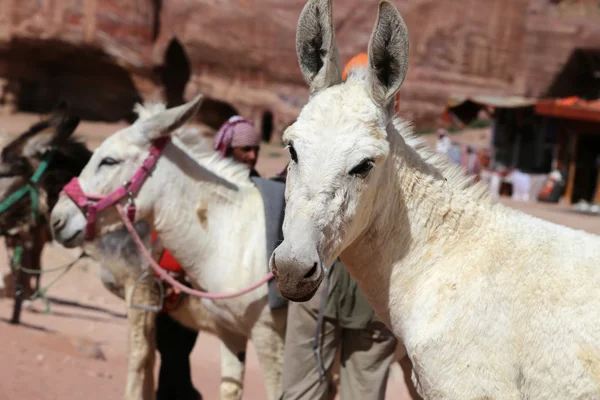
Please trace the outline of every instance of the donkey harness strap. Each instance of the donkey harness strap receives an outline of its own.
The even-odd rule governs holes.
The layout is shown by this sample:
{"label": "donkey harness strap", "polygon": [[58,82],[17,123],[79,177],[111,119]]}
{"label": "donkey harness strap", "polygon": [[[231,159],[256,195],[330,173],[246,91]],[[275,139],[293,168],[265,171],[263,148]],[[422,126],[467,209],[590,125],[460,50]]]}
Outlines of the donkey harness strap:
{"label": "donkey harness strap", "polygon": [[134,221],[135,217],[136,209],[133,198],[150,174],[158,159],[167,145],[170,141],[170,137],[161,137],[153,141],[149,154],[141,166],[130,180],[111,193],[106,196],[94,195],[86,195],[79,182],[78,178],[74,178],[65,186],[63,190],[77,205],[86,215],[87,219],[86,234],[86,240],[90,241],[94,239],[95,234],[97,214],[102,211],[118,203],[122,198],[128,198],[127,215],[130,221]]}
{"label": "donkey harness strap", "polygon": [[49,151],[40,164],[27,183],[9,196],[4,201],[0,202],[0,214],[6,211],[25,196],[26,194],[30,195],[32,209],[31,212],[31,219],[34,224],[37,220],[39,211],[39,195],[36,187],[54,157],[56,150],[54,148]]}

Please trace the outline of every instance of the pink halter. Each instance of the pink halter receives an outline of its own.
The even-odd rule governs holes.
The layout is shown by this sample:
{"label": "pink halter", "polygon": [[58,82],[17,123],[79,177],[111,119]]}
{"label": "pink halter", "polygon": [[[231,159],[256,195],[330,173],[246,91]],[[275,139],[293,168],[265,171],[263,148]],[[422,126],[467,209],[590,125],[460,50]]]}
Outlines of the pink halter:
{"label": "pink halter", "polygon": [[135,219],[136,209],[134,201],[134,197],[150,174],[152,169],[168,143],[170,142],[170,137],[162,137],[153,141],[149,154],[142,165],[130,180],[107,196],[95,195],[86,195],[81,187],[77,177],[73,178],[62,190],[73,201],[77,204],[87,218],[86,233],[85,239],[89,241],[94,239],[96,232],[96,221],[98,213],[114,205],[124,198],[128,198],[127,213],[128,219],[133,222]]}

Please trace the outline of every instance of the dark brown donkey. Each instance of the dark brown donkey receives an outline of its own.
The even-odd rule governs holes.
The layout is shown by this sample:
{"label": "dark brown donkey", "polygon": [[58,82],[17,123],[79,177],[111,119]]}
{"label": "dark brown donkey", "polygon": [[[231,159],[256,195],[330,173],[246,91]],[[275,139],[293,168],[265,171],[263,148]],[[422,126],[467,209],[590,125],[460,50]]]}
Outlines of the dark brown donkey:
{"label": "dark brown donkey", "polygon": [[[7,247],[15,256],[15,249],[22,248],[20,266],[32,270],[39,270],[42,250],[45,243],[52,238],[47,224],[49,213],[58,200],[59,194],[63,187],[73,176],[77,176],[89,160],[91,153],[85,145],[72,138],[72,134],[80,122],[79,118],[68,115],[67,104],[62,102],[55,108],[50,117],[35,124],[25,132],[5,146],[0,154],[0,234],[5,237]],[[31,274],[19,269],[5,277],[6,291],[16,299],[11,323],[19,323],[22,300],[30,297],[33,292],[31,281],[32,275],[36,280],[36,288],[39,288],[39,274]]]}
{"label": "dark brown donkey", "polygon": [[[79,119],[68,114],[67,105],[63,102],[57,106],[49,118],[35,124],[26,132],[6,145],[0,153],[0,234],[6,238],[7,247],[14,249],[19,246],[23,248],[21,264],[29,269],[40,270],[41,253],[45,243],[51,240],[50,228],[47,224],[49,214],[56,203],[61,190],[72,178],[78,176],[91,157],[91,153],[85,145],[74,139],[72,135],[79,123]],[[158,313],[156,332],[157,347],[161,355],[157,399],[195,400],[203,398],[191,382],[189,356],[194,346],[198,333],[182,326],[165,313]],[[31,281],[32,275],[21,271],[7,276],[7,292],[11,292],[9,286],[13,287],[15,306],[11,323],[18,323],[22,299],[29,297],[33,292]],[[20,190],[26,193],[13,201],[9,200]],[[43,171],[36,183],[31,181],[38,171]],[[29,184],[31,190],[23,190]],[[45,169],[39,170],[46,164]],[[36,194],[31,195],[33,189]]]}

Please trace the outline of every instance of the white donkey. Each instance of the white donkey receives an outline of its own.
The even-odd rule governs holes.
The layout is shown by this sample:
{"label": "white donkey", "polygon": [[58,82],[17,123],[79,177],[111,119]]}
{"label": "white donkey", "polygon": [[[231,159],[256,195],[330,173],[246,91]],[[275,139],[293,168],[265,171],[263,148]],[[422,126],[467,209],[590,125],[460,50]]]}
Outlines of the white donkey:
{"label": "white donkey", "polygon": [[[160,306],[160,291],[155,281],[151,278],[139,279],[144,271],[150,268],[127,230],[123,228],[106,234],[98,238],[93,242],[84,246],[85,251],[93,258],[99,261],[99,275],[105,287],[115,295],[125,300],[127,305],[142,306],[128,308],[128,371],[126,379],[125,399],[154,399],[154,364],[156,345],[155,338],[156,320],[154,311],[144,308]],[[185,326],[194,330],[216,334],[217,328],[211,315],[203,305],[200,298],[185,296],[174,310],[169,312],[170,316]],[[232,398],[240,398],[243,387],[243,369],[240,369],[237,360],[232,364],[226,364],[231,360],[225,359],[221,369],[221,393],[226,393]],[[147,248],[151,249],[151,232],[146,221],[139,221],[135,227]]]}
{"label": "white donkey", "polygon": [[[249,179],[246,167],[227,159],[222,159],[211,148],[209,143],[190,134],[190,130],[182,130],[167,144],[150,177],[144,182],[136,196],[137,218],[145,220],[181,264],[195,287],[213,293],[230,293],[248,286],[264,277],[266,272],[265,222],[261,194]],[[218,335],[222,341],[222,365],[237,365],[242,371],[247,340],[251,339],[257,351],[269,399],[274,399],[280,389],[286,309],[271,310],[267,303],[267,284],[238,298],[223,300],[203,300],[202,304],[208,309],[216,324]],[[172,109],[156,108],[142,115],[133,125],[110,136],[95,150],[90,161],[79,176],[80,187],[88,194],[107,195],[131,178],[147,156],[153,141],[161,137],[169,136],[195,115],[203,98],[199,96],[189,103]],[[83,245],[87,219],[73,201],[63,195],[53,210],[51,218],[55,238],[67,248]],[[123,226],[116,209],[110,208],[98,214],[96,233],[103,235]],[[221,392],[221,396],[230,398],[231,394]]]}
{"label": "white donkey", "polygon": [[323,269],[339,255],[381,319],[403,340],[413,364],[420,393],[427,399],[600,399],[600,237],[556,225],[499,205],[493,205],[479,185],[473,186],[459,170],[435,158],[393,114],[393,103],[408,67],[408,38],[406,26],[396,8],[387,1],[381,2],[369,46],[368,69],[356,71],[343,84],[333,27],[331,0],[312,0],[307,3],[298,22],[297,49],[301,69],[310,86],[311,98],[294,124],[283,134],[292,158],[288,171],[284,241],[272,255],[271,265],[283,294],[291,299],[309,299],[323,279]]}

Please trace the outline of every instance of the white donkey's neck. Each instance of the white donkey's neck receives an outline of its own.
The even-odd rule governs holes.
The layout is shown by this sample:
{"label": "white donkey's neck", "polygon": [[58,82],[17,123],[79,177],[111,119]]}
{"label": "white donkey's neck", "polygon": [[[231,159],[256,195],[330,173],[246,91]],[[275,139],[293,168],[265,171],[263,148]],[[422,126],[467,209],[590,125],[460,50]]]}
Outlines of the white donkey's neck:
{"label": "white donkey's neck", "polygon": [[446,252],[477,234],[477,227],[485,226],[480,219],[491,216],[489,202],[478,202],[479,192],[458,187],[464,184],[466,177],[457,176],[458,170],[448,165],[437,156],[427,152],[421,143],[413,148],[415,137],[402,137],[390,123],[388,130],[391,153],[384,168],[385,172],[377,192],[377,202],[372,220],[367,229],[342,255],[342,260],[347,263],[352,273],[377,313],[398,334],[403,331],[403,325],[410,316],[410,306],[420,283],[436,271],[436,259],[443,258]]}
{"label": "white donkey's neck", "polygon": [[156,194],[153,200],[152,224],[164,244],[196,283],[204,289],[213,292],[228,292],[242,287],[266,274],[266,266],[261,271],[258,266],[266,264],[264,216],[260,194],[250,181],[233,183],[200,163],[193,154],[172,143],[166,148],[157,165],[152,177],[147,181],[150,191]]}

